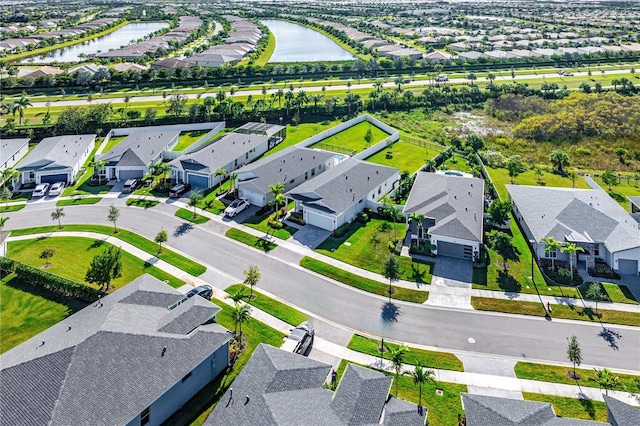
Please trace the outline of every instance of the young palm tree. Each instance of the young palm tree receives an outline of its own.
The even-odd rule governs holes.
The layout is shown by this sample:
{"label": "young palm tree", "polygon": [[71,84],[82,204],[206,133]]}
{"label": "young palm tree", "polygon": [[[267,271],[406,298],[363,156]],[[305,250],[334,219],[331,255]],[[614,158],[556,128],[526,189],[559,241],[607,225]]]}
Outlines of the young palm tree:
{"label": "young palm tree", "polygon": [[389,353],[390,359],[394,368],[396,375],[395,381],[396,383],[396,398],[398,394],[398,375],[402,374],[402,370],[404,362],[404,357],[408,349],[406,346],[397,346],[399,347],[391,348],[387,347]]}
{"label": "young palm tree", "polygon": [[170,171],[170,167],[166,164],[168,163],[161,162],[154,164],[154,169],[155,173],[161,177],[161,181],[163,186],[165,185],[166,181],[166,176],[169,171]]}
{"label": "young palm tree", "polygon": [[422,392],[422,386],[427,383],[431,382],[435,383],[435,375],[434,371],[429,369],[425,369],[420,362],[417,362],[415,366],[414,371],[410,372],[414,383],[419,386],[419,407],[422,412],[421,396]]}
{"label": "young palm tree", "polygon": [[570,266],[571,277],[571,281],[573,281],[573,256],[579,251],[583,251],[585,250],[581,247],[569,242],[567,242],[561,247],[561,251],[569,254]]}
{"label": "young palm tree", "polygon": [[[221,167],[220,167],[216,170],[215,175],[215,177],[224,176],[227,174],[227,170]],[[218,184],[218,192],[222,184],[222,178]]]}
{"label": "young palm tree", "polygon": [[242,324],[248,322],[251,315],[251,311],[249,305],[243,304],[244,305],[236,304],[232,313],[232,318],[234,322],[235,326],[236,337],[240,342],[241,347],[242,333]]}
{"label": "young palm tree", "polygon": [[64,209],[65,208],[60,207],[56,207],[55,211],[52,212],[51,215],[52,220],[57,220],[59,225],[59,229],[61,229],[62,228],[61,223],[61,218],[65,216]]}
{"label": "young palm tree", "polygon": [[0,217],[0,230],[2,230],[7,221],[11,218],[7,217]]}
{"label": "young palm tree", "polygon": [[278,220],[278,213],[280,204],[282,204],[285,198],[283,194],[285,189],[284,183],[279,182],[274,185],[269,185],[269,193],[272,194],[274,198],[269,202],[275,206],[276,213],[276,217]]}
{"label": "young palm tree", "polygon": [[192,190],[189,195],[188,204],[189,207],[193,207],[193,216],[195,219],[196,215],[196,210],[197,208],[201,203],[204,197],[201,191],[197,190]]}
{"label": "young palm tree", "polygon": [[598,384],[601,389],[604,388],[605,390],[605,394],[608,395],[608,391],[618,386],[619,384],[619,377],[612,374],[610,370],[606,368],[601,369],[603,370],[594,369],[596,376],[589,379]]}
{"label": "young palm tree", "polygon": [[229,299],[233,301],[236,305],[240,303],[245,297],[246,296],[244,293],[243,289],[241,289],[234,293],[230,293],[227,297]]}
{"label": "young palm tree", "polygon": [[22,120],[24,116],[24,111],[27,107],[32,106],[32,105],[29,100],[25,94],[24,94],[13,104],[12,109],[13,117],[14,115],[14,118],[17,111],[19,115],[19,122],[20,126],[22,124]]}
{"label": "young palm tree", "polygon": [[418,230],[418,237],[419,235],[418,242],[418,247],[419,245],[420,237],[422,237],[422,233],[423,221],[425,219],[425,215],[424,214],[416,213],[412,213],[410,217],[410,219],[416,223]]}
{"label": "young palm tree", "polygon": [[[552,251],[557,252],[557,250],[562,248],[562,244],[551,236],[549,237],[543,237],[541,240],[545,243],[546,249],[546,250],[550,252]],[[555,257],[551,257],[552,263],[552,269],[556,270],[555,269]]]}

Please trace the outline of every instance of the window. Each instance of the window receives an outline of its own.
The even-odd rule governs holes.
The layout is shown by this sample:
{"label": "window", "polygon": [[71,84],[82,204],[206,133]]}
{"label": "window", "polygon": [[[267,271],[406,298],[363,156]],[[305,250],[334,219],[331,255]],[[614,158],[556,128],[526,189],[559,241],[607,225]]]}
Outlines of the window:
{"label": "window", "polygon": [[311,175],[314,176],[315,174],[315,168],[312,168],[311,171]]}
{"label": "window", "polygon": [[182,382],[184,382],[192,376],[192,372],[187,373],[182,379]]}
{"label": "window", "polygon": [[593,254],[595,256],[599,256],[599,245],[595,245],[594,247]]}
{"label": "window", "polygon": [[245,153],[245,159],[248,159],[249,153],[247,153],[249,152]]}
{"label": "window", "polygon": [[141,425],[143,426],[149,423],[150,421],[150,407],[147,407],[141,414]]}
{"label": "window", "polygon": [[288,183],[293,184],[295,181],[295,179],[293,179]]}
{"label": "window", "polygon": [[235,167],[237,167],[238,161],[239,160],[235,159],[235,164],[234,162]]}
{"label": "window", "polygon": [[545,257],[550,258],[556,258],[557,256],[557,251],[556,249],[550,250],[549,248],[545,248]]}
{"label": "window", "polygon": [[305,172],[305,180],[309,179],[308,178],[308,172]]}

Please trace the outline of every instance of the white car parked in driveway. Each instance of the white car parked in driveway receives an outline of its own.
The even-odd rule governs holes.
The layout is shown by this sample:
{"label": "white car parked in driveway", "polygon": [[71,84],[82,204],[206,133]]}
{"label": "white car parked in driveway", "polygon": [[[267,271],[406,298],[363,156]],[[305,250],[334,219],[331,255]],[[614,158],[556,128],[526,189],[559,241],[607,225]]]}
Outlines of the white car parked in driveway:
{"label": "white car parked in driveway", "polygon": [[48,195],[51,196],[57,196],[61,194],[65,187],[65,183],[63,182],[56,182],[50,187]]}
{"label": "white car parked in driveway", "polygon": [[36,186],[32,194],[32,198],[38,197],[42,197],[46,194],[48,189],[49,189],[50,184],[48,183],[43,183]]}
{"label": "white car parked in driveway", "polygon": [[233,217],[240,213],[249,207],[250,204],[247,198],[238,198],[231,203],[224,211],[225,215],[229,217]]}

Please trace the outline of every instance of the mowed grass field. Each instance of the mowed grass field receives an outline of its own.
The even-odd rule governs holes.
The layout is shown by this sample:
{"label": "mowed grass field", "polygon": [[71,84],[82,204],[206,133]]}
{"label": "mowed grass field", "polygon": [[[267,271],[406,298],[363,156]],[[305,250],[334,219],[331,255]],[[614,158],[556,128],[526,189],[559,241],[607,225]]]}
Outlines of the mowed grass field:
{"label": "mowed grass field", "polygon": [[[365,150],[368,146],[372,146],[389,136],[389,134],[372,124],[367,122],[362,122],[350,127],[311,146],[311,148],[321,148],[329,151],[331,147],[338,147],[359,152]],[[372,138],[369,145],[365,140],[365,134],[371,129]]]}
{"label": "mowed grass field", "polygon": [[422,168],[425,164],[427,149],[407,142],[400,141],[395,143],[390,147],[382,150],[365,160],[373,163],[391,167],[396,167],[402,171],[407,170],[412,173]]}

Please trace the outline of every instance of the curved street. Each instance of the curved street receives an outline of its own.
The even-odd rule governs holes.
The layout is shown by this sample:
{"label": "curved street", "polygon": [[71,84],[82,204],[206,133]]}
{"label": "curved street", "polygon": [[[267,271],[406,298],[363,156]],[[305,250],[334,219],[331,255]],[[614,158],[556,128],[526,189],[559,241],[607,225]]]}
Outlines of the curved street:
{"label": "curved street", "polygon": [[[83,223],[109,225],[106,219],[108,204],[115,203],[122,212],[117,226],[135,231],[152,240],[161,227],[169,231],[169,246],[241,281],[242,272],[250,264],[258,265],[262,274],[259,287],[280,298],[329,322],[354,330],[402,342],[450,350],[541,361],[566,363],[566,338],[575,334],[582,345],[585,364],[636,371],[640,371],[640,328],[632,327],[602,325],[595,323],[517,316],[495,313],[452,309],[394,301],[394,305],[382,312],[387,298],[372,295],[332,281],[298,266],[299,254],[280,247],[266,254],[225,237],[224,232],[230,227],[222,220],[212,220],[203,225],[193,225],[174,216],[175,207],[166,202],[148,210],[124,205],[125,198],[106,198],[97,205],[66,208],[63,223]],[[55,205],[49,202],[34,202],[19,212],[7,214],[11,219],[6,226],[7,230],[52,224],[50,215]],[[217,274],[208,271],[202,278],[214,281]],[[224,288],[229,284],[227,280],[211,284]]]}

